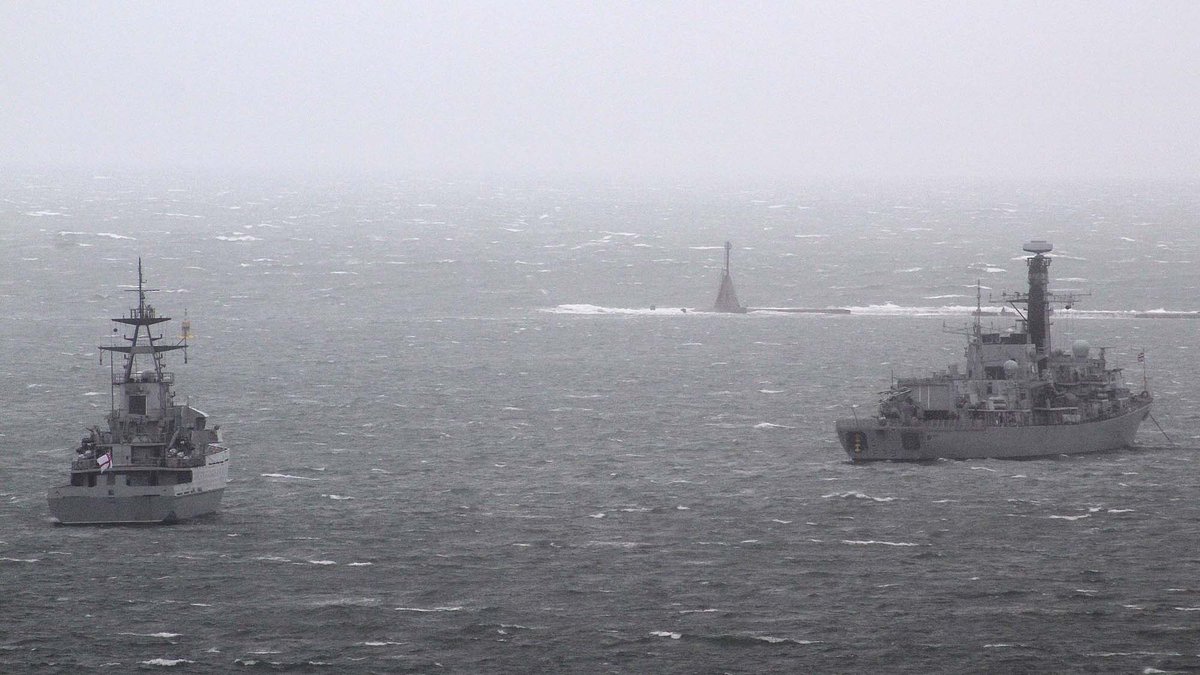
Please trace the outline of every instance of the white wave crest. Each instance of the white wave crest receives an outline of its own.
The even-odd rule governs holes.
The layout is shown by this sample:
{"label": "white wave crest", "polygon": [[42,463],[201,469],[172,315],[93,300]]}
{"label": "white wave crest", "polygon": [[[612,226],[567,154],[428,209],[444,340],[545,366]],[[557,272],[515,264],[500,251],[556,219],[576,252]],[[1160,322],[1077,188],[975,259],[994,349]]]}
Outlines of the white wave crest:
{"label": "white wave crest", "polygon": [[562,304],[552,308],[541,308],[541,312],[559,314],[596,315],[614,314],[619,315],[682,315],[690,313],[707,313],[680,307],[633,308],[606,307],[589,304]]}
{"label": "white wave crest", "polygon": [[852,491],[853,492],[834,493],[823,495],[822,498],[835,498],[868,500],[878,502],[890,502],[895,500],[895,497],[874,497],[860,492]]}

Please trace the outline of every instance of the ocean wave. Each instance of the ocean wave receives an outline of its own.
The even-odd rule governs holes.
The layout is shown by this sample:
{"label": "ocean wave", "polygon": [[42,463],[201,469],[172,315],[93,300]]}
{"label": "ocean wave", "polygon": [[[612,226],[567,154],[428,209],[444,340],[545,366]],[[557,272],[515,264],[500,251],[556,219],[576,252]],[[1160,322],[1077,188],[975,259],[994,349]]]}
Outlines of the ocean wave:
{"label": "ocean wave", "polygon": [[842,544],[855,545],[879,545],[899,547],[916,547],[921,544],[905,542],[895,542],[879,540],[842,540]]}
{"label": "ocean wave", "polygon": [[822,498],[834,498],[853,499],[868,500],[878,502],[890,502],[895,500],[895,497],[875,497],[856,491],[850,491],[852,492],[834,493],[822,495]]}
{"label": "ocean wave", "polygon": [[263,477],[284,479],[312,481],[318,481],[322,479],[276,473],[265,473],[260,475]]}
{"label": "ocean wave", "polygon": [[183,664],[195,663],[191,660],[181,658],[179,659],[156,658],[140,662],[144,665],[152,666],[171,667]]}
{"label": "ocean wave", "polygon": [[464,609],[462,606],[437,606],[439,607],[425,608],[403,607],[395,607],[395,611],[415,612],[420,613],[449,612],[460,611]]}
{"label": "ocean wave", "polygon": [[540,308],[541,312],[559,314],[598,315],[607,314],[630,315],[683,315],[691,313],[710,313],[679,307],[632,308],[606,307],[589,304],[562,304],[552,308]]}

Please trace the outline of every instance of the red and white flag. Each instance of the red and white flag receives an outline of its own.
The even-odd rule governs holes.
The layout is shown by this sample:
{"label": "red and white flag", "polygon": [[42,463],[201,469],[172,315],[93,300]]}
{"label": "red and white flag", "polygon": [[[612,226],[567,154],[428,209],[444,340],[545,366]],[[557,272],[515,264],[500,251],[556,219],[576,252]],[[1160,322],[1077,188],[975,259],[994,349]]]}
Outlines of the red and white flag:
{"label": "red and white flag", "polygon": [[101,472],[105,471],[111,466],[112,460],[111,451],[102,455],[97,458],[97,462],[100,468]]}

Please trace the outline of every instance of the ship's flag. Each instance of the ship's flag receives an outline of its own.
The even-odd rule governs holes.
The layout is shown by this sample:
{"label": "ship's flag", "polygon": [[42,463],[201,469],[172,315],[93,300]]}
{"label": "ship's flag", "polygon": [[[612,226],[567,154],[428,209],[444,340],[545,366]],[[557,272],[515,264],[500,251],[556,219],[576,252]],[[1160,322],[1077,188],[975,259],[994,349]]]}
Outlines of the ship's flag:
{"label": "ship's flag", "polygon": [[112,456],[110,452],[101,455],[97,458],[97,462],[100,468],[101,472],[105,471],[111,466],[112,460]]}
{"label": "ship's flag", "polygon": [[1140,363],[1144,363],[1145,359],[1145,356],[1144,351],[1140,351],[1138,355],[1137,356],[1137,361]]}

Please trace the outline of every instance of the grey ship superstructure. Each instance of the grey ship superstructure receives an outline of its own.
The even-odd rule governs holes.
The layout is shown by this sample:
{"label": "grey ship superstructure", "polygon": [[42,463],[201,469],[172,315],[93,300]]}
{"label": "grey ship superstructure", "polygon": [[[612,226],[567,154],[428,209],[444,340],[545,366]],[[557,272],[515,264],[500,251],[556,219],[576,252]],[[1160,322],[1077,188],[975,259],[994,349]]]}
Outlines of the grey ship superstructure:
{"label": "grey ship superstructure", "polygon": [[878,415],[837,420],[836,430],[840,443],[853,461],[991,458],[1022,458],[1114,450],[1131,444],[1141,422],[1150,414],[1153,397],[1145,390],[1135,394],[1123,384],[1121,369],[1108,366],[1105,348],[1094,350],[1083,340],[1076,341],[1069,352],[1052,349],[1049,330],[1052,301],[1072,303],[1075,296],[1056,297],[1048,288],[1049,242],[1031,240],[1023,249],[1035,255],[1028,258],[1028,292],[1002,295],[1021,317],[1013,332],[983,332],[978,310],[972,330],[968,334],[965,371],[955,366],[925,378],[899,378],[881,400]]}
{"label": "grey ship superstructure", "polygon": [[[146,303],[146,293],[155,290],[144,288],[140,258],[138,266],[138,306],[114,322],[132,327],[132,336],[123,337],[128,345],[99,347],[106,352],[124,354],[123,368],[112,372],[113,407],[107,418],[108,430],[91,427],[73,456],[69,484],[51,489],[47,496],[52,517],[64,524],[170,523],[214,512],[219,506],[227,481],[229,452],[220,439],[219,426],[209,427],[207,414],[189,405],[178,405],[174,399],[174,373],[164,370],[162,353],[186,348],[187,329],[179,344],[162,344],[163,336],[153,336],[150,327],[170,321]],[[138,360],[149,360],[149,369],[137,370]]]}

